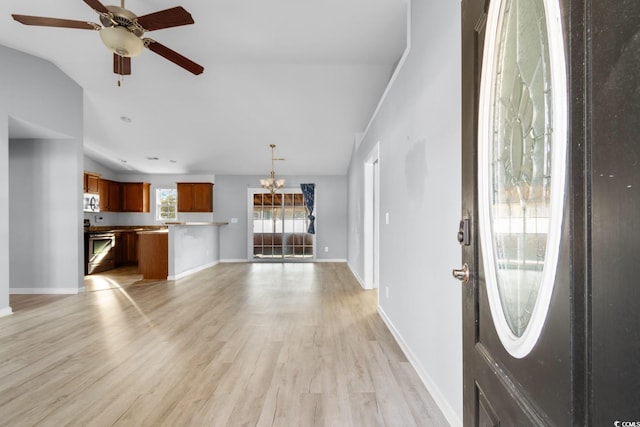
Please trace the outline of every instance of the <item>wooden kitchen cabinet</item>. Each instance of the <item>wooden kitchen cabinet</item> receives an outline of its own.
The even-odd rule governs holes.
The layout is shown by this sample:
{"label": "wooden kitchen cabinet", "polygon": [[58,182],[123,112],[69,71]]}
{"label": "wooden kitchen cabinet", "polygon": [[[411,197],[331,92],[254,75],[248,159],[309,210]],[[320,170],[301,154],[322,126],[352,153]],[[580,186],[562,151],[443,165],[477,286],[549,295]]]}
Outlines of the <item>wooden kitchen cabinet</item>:
{"label": "wooden kitchen cabinet", "polygon": [[154,231],[140,232],[139,236],[140,256],[138,266],[139,273],[143,275],[143,279],[153,279],[166,280],[168,275],[168,233],[165,229],[164,231]]}
{"label": "wooden kitchen cabinet", "polygon": [[123,260],[124,254],[123,245],[122,232],[115,232],[114,235],[115,239],[114,250],[114,260],[116,268],[123,265]]}
{"label": "wooden kitchen cabinet", "polygon": [[213,183],[177,183],[177,192],[178,212],[213,212]]}
{"label": "wooden kitchen cabinet", "polygon": [[120,183],[120,204],[122,212],[150,212],[150,183]]}
{"label": "wooden kitchen cabinet", "polygon": [[138,263],[138,236],[136,231],[120,231],[115,234],[115,262],[117,266],[128,265],[134,265]]}
{"label": "wooden kitchen cabinet", "polygon": [[89,172],[84,172],[83,179],[83,192],[86,193],[99,194],[99,182],[100,176],[97,174]]}
{"label": "wooden kitchen cabinet", "polygon": [[137,232],[133,231],[122,232],[123,246],[123,256],[122,260],[124,264],[136,264],[138,261],[138,237]]}
{"label": "wooden kitchen cabinet", "polygon": [[120,205],[120,183],[113,181],[100,179],[99,182],[100,207],[100,211],[113,212],[118,212],[121,210]]}

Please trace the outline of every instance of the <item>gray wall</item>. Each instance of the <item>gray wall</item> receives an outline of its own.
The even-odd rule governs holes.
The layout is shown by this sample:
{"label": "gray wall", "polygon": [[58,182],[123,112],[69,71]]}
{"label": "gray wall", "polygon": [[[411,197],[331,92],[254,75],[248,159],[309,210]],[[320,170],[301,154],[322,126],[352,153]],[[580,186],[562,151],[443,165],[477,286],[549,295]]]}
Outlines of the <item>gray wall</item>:
{"label": "gray wall", "polygon": [[[343,261],[347,258],[346,241],[347,219],[347,197],[346,176],[282,176],[286,181],[286,188],[299,188],[300,183],[316,183],[316,189],[316,253],[316,260],[325,261],[336,260]],[[246,261],[248,257],[248,189],[253,188],[259,188],[259,180],[262,176],[228,175],[216,175],[216,181],[214,189],[214,220],[227,221],[235,217],[239,222],[221,227],[220,234],[221,241],[220,245],[221,261]],[[328,252],[323,251],[328,246]]]}
{"label": "gray wall", "polygon": [[[379,310],[421,377],[452,425],[462,425],[462,354],[461,285],[451,278],[451,269],[460,265],[460,250],[456,238],[461,207],[460,62],[460,3],[451,1],[441,2],[419,2],[412,2],[410,47],[361,143],[353,153],[348,176],[349,197],[348,216],[348,262],[357,277],[364,278],[364,198],[364,162],[377,142],[380,146],[380,262],[380,287]],[[390,220],[388,225],[383,221],[387,212]]]}
{"label": "gray wall", "polygon": [[[83,257],[82,212],[82,186],[83,90],[51,63],[0,45],[0,160],[0,315],[9,313],[9,289],[15,286],[28,292],[32,290],[75,291],[82,287]],[[9,139],[10,128],[18,122],[29,125],[38,136],[38,140]],[[27,269],[28,261],[50,259],[47,263]],[[19,170],[21,166],[9,167],[15,159],[27,169]],[[33,243],[27,250],[23,243],[26,239]],[[28,198],[32,203],[23,203]]]}

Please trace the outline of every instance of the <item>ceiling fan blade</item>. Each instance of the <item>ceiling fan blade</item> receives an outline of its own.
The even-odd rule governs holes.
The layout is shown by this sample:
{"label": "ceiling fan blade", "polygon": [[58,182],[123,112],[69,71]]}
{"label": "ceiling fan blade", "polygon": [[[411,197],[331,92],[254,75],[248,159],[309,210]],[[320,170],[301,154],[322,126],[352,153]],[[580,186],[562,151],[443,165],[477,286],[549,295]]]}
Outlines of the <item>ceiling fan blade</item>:
{"label": "ceiling fan blade", "polygon": [[99,13],[109,14],[109,10],[98,0],[82,0],[93,9]]}
{"label": "ceiling fan blade", "polygon": [[144,39],[145,45],[148,49],[173,62],[179,66],[196,75],[200,74],[204,71],[204,67],[196,63],[154,40],[146,38]]}
{"label": "ceiling fan blade", "polygon": [[172,8],[141,16],[137,18],[137,22],[147,31],[149,31],[185,25],[192,24],[195,22],[194,21],[190,13],[180,6]]}
{"label": "ceiling fan blade", "polygon": [[79,29],[98,30],[102,28],[100,25],[91,22],[54,18],[33,16],[14,14],[11,16],[17,21],[25,25],[27,25],[57,27]]}
{"label": "ceiling fan blade", "polygon": [[113,56],[113,70],[115,74],[124,75],[131,75],[131,57],[124,57],[114,53]]}

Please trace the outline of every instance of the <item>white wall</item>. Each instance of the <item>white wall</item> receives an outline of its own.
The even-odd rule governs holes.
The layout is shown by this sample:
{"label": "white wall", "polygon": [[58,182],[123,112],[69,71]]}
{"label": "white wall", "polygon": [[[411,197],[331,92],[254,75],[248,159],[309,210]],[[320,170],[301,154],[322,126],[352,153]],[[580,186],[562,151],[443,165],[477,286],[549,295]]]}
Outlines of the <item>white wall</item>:
{"label": "white wall", "polygon": [[[0,67],[0,317],[11,313],[11,309],[9,303],[9,250],[10,246],[9,239],[9,182],[8,178],[9,162],[8,117],[6,111],[7,107],[4,103],[6,91],[3,82],[2,67]],[[0,59],[3,59],[3,52],[0,50]]]}
{"label": "white wall", "polygon": [[[342,261],[346,260],[347,199],[346,176],[280,176],[286,180],[286,187],[299,189],[300,183],[316,183],[316,209],[313,213],[316,217],[316,260],[324,261],[337,260]],[[265,176],[225,175],[216,175],[216,184],[214,190],[214,220],[219,221],[228,221],[232,218],[237,218],[238,222],[221,227],[220,233],[221,245],[221,261],[248,261],[248,225],[247,221],[248,209],[248,188],[259,188],[259,179]],[[328,252],[323,251],[328,246]]]}
{"label": "white wall", "polygon": [[77,214],[77,197],[75,193],[64,189],[75,188],[78,179],[76,142],[72,140],[30,140],[16,139],[9,142],[10,210],[10,293],[76,293],[82,285],[74,264],[78,260],[68,254],[85,255],[74,246],[75,240],[68,238],[77,234],[78,227]]}
{"label": "white wall", "polygon": [[[456,239],[461,208],[460,53],[460,2],[439,2],[415,1],[411,5],[410,47],[360,145],[354,150],[348,174],[348,263],[358,278],[364,278],[364,161],[377,142],[380,147],[380,212],[382,219],[380,227],[380,312],[430,391],[452,425],[462,425],[462,364],[461,285],[451,277],[451,270],[460,264],[460,249]],[[387,226],[383,221],[387,212],[390,220]]]}
{"label": "white wall", "polygon": [[[8,293],[14,282],[22,289],[43,289],[47,291],[76,291],[82,287],[83,262],[82,207],[82,183],[83,93],[81,88],[51,63],[0,45],[0,157],[0,315],[10,313]],[[31,151],[34,157],[27,162],[34,173],[32,185],[38,184],[42,192],[32,199],[31,209],[10,206],[14,197],[29,197],[27,187],[24,196],[14,196],[22,191],[22,182],[11,177],[10,170],[10,147],[21,149],[19,138],[9,141],[10,117],[14,123],[24,123],[37,130],[36,134],[53,136],[40,138],[39,142],[32,142]],[[26,253],[18,251],[14,254],[11,247],[12,236],[33,238],[32,230],[41,230],[40,236],[46,240],[34,241],[28,255],[29,260],[51,257],[53,262],[39,267],[45,270],[32,276],[18,266],[12,274],[12,265],[25,265]],[[47,278],[46,283],[38,283],[42,276]],[[52,257],[53,253],[66,255]]]}

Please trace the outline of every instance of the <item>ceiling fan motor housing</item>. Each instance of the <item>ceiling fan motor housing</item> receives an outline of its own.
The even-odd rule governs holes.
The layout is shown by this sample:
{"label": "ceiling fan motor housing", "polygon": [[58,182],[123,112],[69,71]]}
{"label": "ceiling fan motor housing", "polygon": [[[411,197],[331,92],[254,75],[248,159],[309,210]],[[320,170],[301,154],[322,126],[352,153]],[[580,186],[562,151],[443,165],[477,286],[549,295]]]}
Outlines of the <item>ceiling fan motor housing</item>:
{"label": "ceiling fan motor housing", "polygon": [[115,6],[106,6],[110,13],[111,14],[100,14],[100,21],[104,27],[112,27],[116,26],[123,27],[127,29],[138,37],[142,36],[144,32],[144,28],[137,23],[137,15],[127,9]]}

